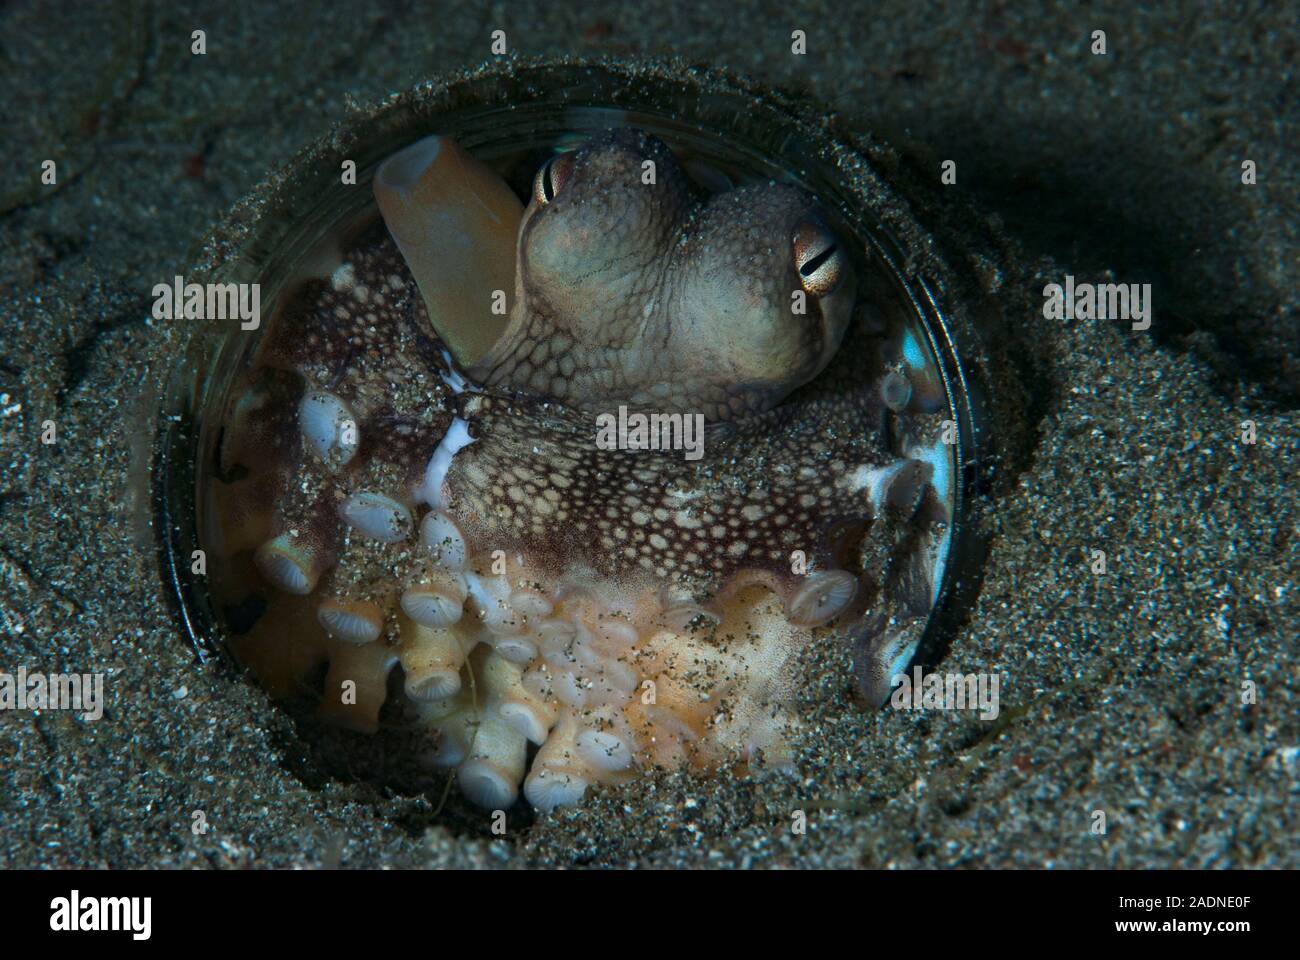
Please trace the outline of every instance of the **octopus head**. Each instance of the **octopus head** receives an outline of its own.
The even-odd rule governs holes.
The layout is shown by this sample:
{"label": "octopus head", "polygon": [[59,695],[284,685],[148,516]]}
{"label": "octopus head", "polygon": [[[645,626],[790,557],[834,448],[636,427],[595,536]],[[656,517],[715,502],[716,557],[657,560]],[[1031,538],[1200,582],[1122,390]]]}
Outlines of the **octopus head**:
{"label": "octopus head", "polygon": [[484,383],[560,399],[579,407],[606,406],[613,400],[673,412],[701,412],[710,420],[727,420],[768,409],[826,367],[844,335],[855,293],[849,258],[806,195],[787,184],[767,183],[700,199],[677,160],[660,139],[636,130],[621,130],[597,138],[579,150],[554,157],[539,169],[518,235],[515,309],[503,337],[473,370]]}

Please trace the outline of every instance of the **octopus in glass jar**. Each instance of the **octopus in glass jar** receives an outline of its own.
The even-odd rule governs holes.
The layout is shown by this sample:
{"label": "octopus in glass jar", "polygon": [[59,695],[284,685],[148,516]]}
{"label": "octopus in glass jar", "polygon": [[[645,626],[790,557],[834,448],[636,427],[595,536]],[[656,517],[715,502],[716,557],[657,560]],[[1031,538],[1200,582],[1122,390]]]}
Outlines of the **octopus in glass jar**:
{"label": "octopus in glass jar", "polygon": [[[373,732],[393,700],[426,736],[419,763],[453,769],[464,796],[488,809],[508,808],[521,793],[540,810],[578,801],[590,785],[622,782],[646,769],[794,763],[800,654],[813,643],[851,643],[860,695],[878,705],[913,652],[938,594],[948,549],[954,489],[944,388],[915,334],[882,325],[858,273],[853,249],[801,188],[771,180],[712,190],[655,135],[623,127],[542,161],[526,199],[450,138],[432,135],[397,152],[376,169],[372,184],[380,217],[338,241],[336,253],[286,290],[225,408],[208,503],[207,547],[244,574],[234,593],[259,597],[258,616],[229,638],[233,650],[273,695],[289,695],[323,673],[318,712],[329,722]],[[703,425],[696,457],[673,447],[680,426]],[[617,444],[597,443],[598,427],[618,415]]]}

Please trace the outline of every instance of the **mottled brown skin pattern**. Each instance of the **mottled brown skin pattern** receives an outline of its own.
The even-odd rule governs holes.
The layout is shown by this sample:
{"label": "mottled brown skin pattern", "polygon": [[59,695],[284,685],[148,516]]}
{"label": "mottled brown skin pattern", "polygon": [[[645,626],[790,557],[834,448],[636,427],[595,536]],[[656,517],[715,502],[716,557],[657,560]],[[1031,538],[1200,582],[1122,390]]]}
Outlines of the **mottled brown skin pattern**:
{"label": "mottled brown skin pattern", "polygon": [[580,559],[611,578],[650,576],[682,584],[701,596],[710,594],[731,575],[743,569],[762,569],[784,583],[792,581],[790,552],[804,550],[811,569],[847,567],[863,536],[893,539],[888,516],[875,523],[861,501],[836,488],[848,472],[863,464],[884,465],[896,459],[880,443],[886,413],[866,383],[847,394],[833,395],[811,388],[776,411],[741,423],[736,431],[715,437],[702,461],[690,463],[677,452],[596,450],[592,417],[555,407],[543,411],[525,401],[488,400],[470,404],[469,422],[479,441],[459,453],[448,476],[448,510],[485,542],[551,559],[554,570]]}
{"label": "mottled brown skin pattern", "polygon": [[[346,257],[358,284],[368,290],[364,303],[350,290],[339,291],[326,279],[311,279],[302,284],[269,329],[257,351],[250,411],[234,418],[234,428],[226,432],[220,455],[223,474],[241,468],[252,476],[243,483],[257,486],[253,495],[259,504],[274,503],[277,509],[271,536],[292,530],[307,539],[329,564],[337,554],[344,532],[334,508],[350,491],[361,489],[406,489],[418,480],[433,449],[451,421],[450,391],[435,371],[442,362],[442,345],[431,333],[423,303],[404,262],[379,223],[361,235]],[[357,416],[360,445],[356,455],[340,470],[320,462],[305,452],[297,420],[297,402],[304,392],[324,389],[346,401]]]}
{"label": "mottled brown skin pattern", "polygon": [[[260,345],[255,365],[296,374],[311,388],[329,391],[349,404],[358,414],[362,446],[357,458],[360,462],[375,457],[392,462],[406,462],[425,456],[447,428],[446,399],[450,392],[436,372],[443,365],[442,346],[429,327],[424,305],[401,257],[378,222],[360,235],[345,259],[356,282],[351,289],[339,290],[328,280],[312,279],[302,285]],[[354,292],[363,287],[364,300]]]}

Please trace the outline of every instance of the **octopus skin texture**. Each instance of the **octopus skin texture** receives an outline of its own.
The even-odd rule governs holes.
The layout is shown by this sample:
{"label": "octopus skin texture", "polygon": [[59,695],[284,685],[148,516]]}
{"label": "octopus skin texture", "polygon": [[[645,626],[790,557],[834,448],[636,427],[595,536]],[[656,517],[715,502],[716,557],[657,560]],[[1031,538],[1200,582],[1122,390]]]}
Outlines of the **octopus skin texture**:
{"label": "octopus skin texture", "polygon": [[[590,784],[617,783],[653,766],[708,771],[732,763],[793,764],[800,654],[812,643],[851,642],[861,692],[878,704],[914,649],[939,590],[951,523],[952,457],[941,439],[945,394],[912,335],[889,335],[873,320],[851,258],[808,195],[773,181],[707,195],[658,138],[622,128],[542,163],[526,206],[498,175],[442,136],[416,142],[378,167],[373,184],[381,217],[341,238],[330,261],[288,287],[224,410],[217,468],[208,493],[208,544],[227,565],[230,596],[259,595],[263,612],[230,645],[274,696],[289,696],[323,670],[318,712],[330,722],[374,732],[390,699],[427,735],[420,763],[454,770],[462,793],[487,809],[508,808],[521,792],[540,810],[578,801]],[[705,456],[688,461],[679,450],[600,449],[595,442],[597,416],[627,409],[705,417]]]}

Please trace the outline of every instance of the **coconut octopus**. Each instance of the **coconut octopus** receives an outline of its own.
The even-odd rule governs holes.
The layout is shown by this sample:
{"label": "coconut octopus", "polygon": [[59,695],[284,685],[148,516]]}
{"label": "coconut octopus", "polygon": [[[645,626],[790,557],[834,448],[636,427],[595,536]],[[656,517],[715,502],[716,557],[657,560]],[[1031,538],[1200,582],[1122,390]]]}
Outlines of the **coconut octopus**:
{"label": "coconut octopus", "polygon": [[[455,768],[462,793],[485,808],[507,808],[520,793],[541,810],[577,801],[590,784],[619,782],[651,767],[711,770],[728,763],[792,764],[800,652],[827,637],[853,642],[860,691],[877,704],[913,653],[937,594],[948,547],[953,497],[950,448],[940,441],[947,409],[942,386],[916,335],[887,327],[858,288],[854,259],[808,195],[790,185],[767,181],[709,194],[657,137],[620,128],[542,163],[526,207],[504,180],[449,139],[433,135],[388,158],[372,181],[380,215],[343,242],[332,261],[286,290],[224,412],[206,534],[209,549],[248,572],[240,590],[265,598],[259,618],[230,644],[273,695],[287,696],[324,670],[319,714],[358,731],[376,731],[384,701],[394,697],[428,734],[427,764]],[[704,456],[692,462],[679,450],[597,446],[596,417],[619,409],[706,418]]]}

